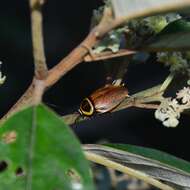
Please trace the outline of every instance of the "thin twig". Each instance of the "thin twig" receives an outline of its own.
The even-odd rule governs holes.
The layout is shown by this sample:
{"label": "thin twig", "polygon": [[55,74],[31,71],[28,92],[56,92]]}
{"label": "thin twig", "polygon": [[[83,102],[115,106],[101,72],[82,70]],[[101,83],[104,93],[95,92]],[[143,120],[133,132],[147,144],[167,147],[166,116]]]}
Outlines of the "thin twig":
{"label": "thin twig", "polygon": [[44,50],[43,27],[42,25],[43,19],[41,10],[42,6],[42,1],[40,0],[30,0],[31,19],[32,34],[33,52],[35,68],[35,76],[36,78],[41,80],[46,78],[48,73],[48,69],[47,68],[45,54]]}
{"label": "thin twig", "polygon": [[153,110],[158,108],[159,105],[157,104],[151,104],[145,103],[147,104],[139,103],[137,105],[136,103],[133,107],[147,109],[153,109]]}
{"label": "thin twig", "polygon": [[80,118],[80,114],[78,113],[72,113],[74,114],[70,114],[63,116],[63,120],[64,118],[65,123],[70,124],[76,123],[78,118]]}
{"label": "thin twig", "polygon": [[114,76],[115,80],[114,80],[116,85],[117,82],[119,86],[120,85],[121,85],[125,76],[127,72],[129,63],[129,59],[127,58],[124,59],[120,61],[122,62],[118,63],[118,67],[114,69],[116,70],[114,71],[116,71]]}
{"label": "thin twig", "polygon": [[131,55],[136,53],[136,51],[130,50],[126,50],[123,49],[119,50],[119,51],[115,53],[108,51],[103,52],[99,54],[93,54],[93,56],[88,54],[88,56],[87,54],[84,58],[85,63],[86,62],[98,61],[103,60],[110,59],[118,57],[126,56],[127,55]]}
{"label": "thin twig", "polygon": [[161,91],[165,91],[166,87],[167,89],[168,87],[171,83],[175,75],[173,74],[175,73],[170,73],[170,74],[163,83],[160,89]]}

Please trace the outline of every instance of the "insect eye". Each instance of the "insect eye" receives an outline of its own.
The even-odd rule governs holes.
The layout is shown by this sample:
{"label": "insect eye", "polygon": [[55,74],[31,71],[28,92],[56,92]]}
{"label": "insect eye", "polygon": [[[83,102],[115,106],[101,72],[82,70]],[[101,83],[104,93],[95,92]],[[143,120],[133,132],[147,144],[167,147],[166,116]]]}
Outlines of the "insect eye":
{"label": "insect eye", "polygon": [[85,99],[85,100],[82,101],[81,106],[82,110],[86,112],[89,112],[91,110],[91,106],[89,102]]}
{"label": "insect eye", "polygon": [[85,115],[89,115],[88,116],[93,114],[94,110],[94,108],[91,102],[88,98],[85,98],[81,103],[80,108],[81,112]]}

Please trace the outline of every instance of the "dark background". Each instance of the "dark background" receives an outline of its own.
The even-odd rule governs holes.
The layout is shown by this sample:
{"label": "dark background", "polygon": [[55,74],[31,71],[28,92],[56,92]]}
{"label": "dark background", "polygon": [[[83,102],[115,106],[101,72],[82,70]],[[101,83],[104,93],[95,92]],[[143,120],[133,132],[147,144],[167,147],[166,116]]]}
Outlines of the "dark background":
{"label": "dark background", "polygon": [[[188,146],[188,140],[190,132],[190,119],[183,115],[180,119],[180,125],[175,129],[165,127],[155,119],[153,111],[131,108],[115,113],[98,116],[92,119],[73,126],[72,127],[83,143],[94,143],[101,140],[108,140],[112,142],[133,144],[150,147],[168,152],[175,155],[190,161],[190,156]],[[27,0],[16,0],[14,1],[2,1],[0,8],[0,59],[3,63],[1,70],[7,77],[6,83],[0,87],[0,93],[1,117],[14,104],[30,84],[33,76],[33,63],[31,42],[30,21],[29,9]],[[101,0],[80,0],[74,1],[52,0],[48,0],[43,10],[44,16],[44,25],[45,49],[49,68],[55,65],[77,45],[83,40],[88,33],[89,29],[92,10],[101,5]],[[94,90],[102,86],[105,81],[105,71],[102,62],[83,63],[75,68],[65,76],[53,87],[44,95],[44,102],[58,106],[55,110],[62,114],[69,113],[76,111],[81,100],[88,95]],[[147,88],[162,82],[169,73],[167,68],[160,64],[150,62],[146,64],[131,65],[125,79],[128,89],[131,94]]]}

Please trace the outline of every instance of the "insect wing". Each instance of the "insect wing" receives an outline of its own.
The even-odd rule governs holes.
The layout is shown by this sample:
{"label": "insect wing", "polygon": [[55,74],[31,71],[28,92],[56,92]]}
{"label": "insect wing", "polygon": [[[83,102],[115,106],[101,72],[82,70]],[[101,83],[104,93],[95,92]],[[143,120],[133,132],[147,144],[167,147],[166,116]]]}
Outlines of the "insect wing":
{"label": "insect wing", "polygon": [[128,92],[126,88],[122,86],[116,86],[110,85],[99,89],[93,93],[92,94],[90,97],[90,98],[94,105],[95,109],[96,112],[103,113],[110,111],[116,107],[118,105],[128,96]]}

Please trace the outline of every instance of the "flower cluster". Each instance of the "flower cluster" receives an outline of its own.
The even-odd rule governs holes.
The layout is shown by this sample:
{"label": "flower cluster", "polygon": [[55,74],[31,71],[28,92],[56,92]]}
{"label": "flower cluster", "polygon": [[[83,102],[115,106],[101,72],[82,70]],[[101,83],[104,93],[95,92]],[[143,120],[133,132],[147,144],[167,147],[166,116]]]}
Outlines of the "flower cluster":
{"label": "flower cluster", "polygon": [[175,127],[177,126],[179,122],[178,120],[180,117],[179,108],[178,101],[177,103],[176,99],[170,100],[172,99],[164,99],[161,103],[157,110],[156,110],[155,114],[155,118],[163,122],[163,125],[167,127]]}
{"label": "flower cluster", "polygon": [[190,109],[190,87],[184,87],[183,89],[179,91],[176,95],[176,98],[173,99],[169,98],[165,98],[161,103],[157,110],[155,112],[155,118],[161,121],[162,121],[163,125],[167,127],[176,127],[179,123],[180,114],[185,110],[188,109]]}
{"label": "flower cluster", "polygon": [[[1,85],[5,82],[6,76],[3,76],[1,72],[0,73],[0,85]],[[1,60],[0,62],[0,66],[2,64]]]}
{"label": "flower cluster", "polygon": [[187,110],[190,104],[190,87],[184,87],[183,89],[178,92],[176,98],[180,100],[181,100],[182,104],[185,104],[183,105],[187,106]]}
{"label": "flower cluster", "polygon": [[174,73],[179,72],[183,74],[188,74],[186,75],[190,76],[190,52],[160,52],[158,53],[157,54],[157,59],[158,61],[163,63],[167,66],[170,66],[170,71]]}

